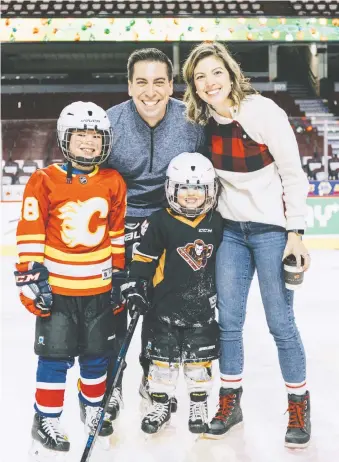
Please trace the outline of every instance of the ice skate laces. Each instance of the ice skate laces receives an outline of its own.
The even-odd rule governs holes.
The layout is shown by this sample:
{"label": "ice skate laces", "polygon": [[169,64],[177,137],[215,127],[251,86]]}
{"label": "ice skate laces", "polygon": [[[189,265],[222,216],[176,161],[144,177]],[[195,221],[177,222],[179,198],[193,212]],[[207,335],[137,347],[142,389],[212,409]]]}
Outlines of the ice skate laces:
{"label": "ice skate laces", "polygon": [[236,395],[231,393],[226,395],[222,396],[219,397],[219,408],[216,414],[215,419],[224,420],[226,420],[229,416],[234,408],[235,401]]}
{"label": "ice skate laces", "polygon": [[169,402],[165,403],[153,402],[151,412],[147,414],[146,419],[150,421],[160,421],[165,420],[169,410]]}
{"label": "ice skate laces", "polygon": [[201,420],[203,422],[207,422],[208,418],[207,417],[207,413],[206,402],[193,402],[191,401],[190,405],[190,409],[189,420],[193,422]]}
{"label": "ice skate laces", "polygon": [[55,418],[43,417],[41,422],[42,428],[47,434],[49,436],[55,441],[58,443],[60,440],[64,440],[66,438],[65,437],[60,427],[60,425],[59,418]]}
{"label": "ice skate laces", "polygon": [[289,416],[288,428],[304,428],[305,424],[304,419],[306,409],[307,401],[305,400],[300,402],[296,402],[291,400],[289,400],[289,404],[288,408]]}

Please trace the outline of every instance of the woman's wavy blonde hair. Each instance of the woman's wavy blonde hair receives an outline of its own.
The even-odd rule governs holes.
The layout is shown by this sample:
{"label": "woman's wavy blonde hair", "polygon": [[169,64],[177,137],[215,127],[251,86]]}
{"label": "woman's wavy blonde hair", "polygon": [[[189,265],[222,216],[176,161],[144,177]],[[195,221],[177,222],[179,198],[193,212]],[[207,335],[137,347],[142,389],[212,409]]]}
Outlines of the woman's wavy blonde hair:
{"label": "woman's wavy blonde hair", "polygon": [[186,115],[188,119],[205,126],[211,116],[210,110],[210,106],[197,95],[194,80],[194,71],[199,61],[209,56],[213,56],[219,59],[224,63],[225,67],[229,73],[232,84],[232,88],[229,97],[235,105],[239,105],[240,103],[247,95],[256,94],[257,92],[252,86],[249,81],[242,72],[240,67],[230,54],[227,49],[223,44],[216,42],[209,43],[205,42],[195,47],[187,58],[183,67],[183,77],[187,87],[184,96],[184,101],[186,104]]}

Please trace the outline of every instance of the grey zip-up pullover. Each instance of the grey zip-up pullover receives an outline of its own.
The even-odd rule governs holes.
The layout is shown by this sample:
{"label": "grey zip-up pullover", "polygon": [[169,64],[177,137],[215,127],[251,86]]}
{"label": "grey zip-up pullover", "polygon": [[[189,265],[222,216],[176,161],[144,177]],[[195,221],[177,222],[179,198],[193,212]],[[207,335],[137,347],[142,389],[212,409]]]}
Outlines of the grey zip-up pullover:
{"label": "grey zip-up pullover", "polygon": [[139,116],[132,99],[108,109],[107,113],[113,129],[113,144],[112,151],[108,159],[108,167],[116,169],[123,177],[127,185],[128,190],[127,203],[127,216],[134,217],[146,217],[163,207],[166,203],[164,186],[166,175],[166,170],[171,159],[183,152],[199,152],[203,146],[204,138],[203,127],[187,121],[184,115],[185,106],[183,102],[170,97],[165,115],[158,125],[152,128]]}

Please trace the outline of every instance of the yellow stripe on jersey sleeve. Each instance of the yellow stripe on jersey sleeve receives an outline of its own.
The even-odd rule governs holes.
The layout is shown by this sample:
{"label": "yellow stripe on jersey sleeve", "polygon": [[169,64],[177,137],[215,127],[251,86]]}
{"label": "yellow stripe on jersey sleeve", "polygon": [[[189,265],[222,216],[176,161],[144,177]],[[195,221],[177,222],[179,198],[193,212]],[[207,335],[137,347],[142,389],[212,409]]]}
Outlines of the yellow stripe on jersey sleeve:
{"label": "yellow stripe on jersey sleeve", "polygon": [[111,255],[111,247],[107,247],[104,249],[92,252],[81,254],[76,254],[66,253],[46,245],[45,248],[45,256],[53,258],[57,260],[71,262],[86,262],[93,263],[93,262],[107,258]]}
{"label": "yellow stripe on jersey sleeve", "polygon": [[125,252],[125,248],[123,247],[112,247],[111,252],[115,255],[120,254],[124,254]]}
{"label": "yellow stripe on jersey sleeve", "polygon": [[109,231],[109,236],[111,237],[120,236],[118,235],[123,235],[124,233],[124,228],[121,229],[117,231]]}
{"label": "yellow stripe on jersey sleeve", "polygon": [[41,263],[45,262],[44,261],[44,256],[30,255],[21,255],[23,256],[19,256],[19,263],[24,263],[33,261]]}
{"label": "yellow stripe on jersey sleeve", "polygon": [[16,238],[17,242],[26,241],[44,241],[46,236],[44,235],[46,234],[33,234],[29,235],[20,235],[16,236]]}

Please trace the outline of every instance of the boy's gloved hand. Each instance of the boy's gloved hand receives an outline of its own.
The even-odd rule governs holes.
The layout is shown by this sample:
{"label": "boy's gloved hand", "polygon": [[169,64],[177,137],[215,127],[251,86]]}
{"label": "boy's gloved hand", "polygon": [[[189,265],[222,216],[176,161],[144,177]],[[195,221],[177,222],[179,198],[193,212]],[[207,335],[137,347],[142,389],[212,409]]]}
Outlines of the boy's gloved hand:
{"label": "boy's gloved hand", "polygon": [[48,282],[49,273],[47,268],[43,264],[36,262],[20,263],[16,265],[17,270],[14,273],[16,284],[19,288],[19,292],[20,300],[27,310],[39,317],[49,317],[51,314],[51,309],[53,302],[53,297],[51,288]]}
{"label": "boy's gloved hand", "polygon": [[121,288],[122,294],[126,301],[130,316],[134,314],[135,310],[138,310],[141,315],[146,314],[150,307],[150,304],[148,298],[148,281],[144,279],[138,279],[129,279]]}

